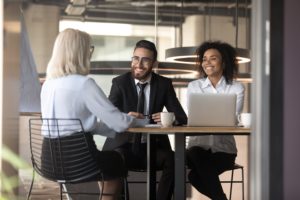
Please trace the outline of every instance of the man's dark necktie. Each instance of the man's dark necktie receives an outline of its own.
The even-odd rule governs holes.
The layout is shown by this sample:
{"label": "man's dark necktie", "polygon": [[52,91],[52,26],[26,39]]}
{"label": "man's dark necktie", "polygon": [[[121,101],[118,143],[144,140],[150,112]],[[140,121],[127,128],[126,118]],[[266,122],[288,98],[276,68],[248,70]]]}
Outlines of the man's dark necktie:
{"label": "man's dark necktie", "polygon": [[[142,84],[141,83],[137,83],[137,85],[140,89],[138,96],[137,112],[140,113],[144,114],[144,110],[145,98],[144,90],[147,84],[147,82]],[[133,143],[134,141],[132,148],[133,153],[137,155],[140,151],[141,142],[141,138],[142,134],[140,133],[136,133],[133,138]]]}

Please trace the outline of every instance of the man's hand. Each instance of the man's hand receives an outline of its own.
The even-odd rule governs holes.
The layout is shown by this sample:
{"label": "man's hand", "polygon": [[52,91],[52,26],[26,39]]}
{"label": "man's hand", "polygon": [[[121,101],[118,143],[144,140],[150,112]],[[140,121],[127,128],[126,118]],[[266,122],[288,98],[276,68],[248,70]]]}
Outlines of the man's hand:
{"label": "man's hand", "polygon": [[154,122],[159,123],[161,122],[160,111],[159,113],[155,113],[151,115],[151,119],[152,118]]}

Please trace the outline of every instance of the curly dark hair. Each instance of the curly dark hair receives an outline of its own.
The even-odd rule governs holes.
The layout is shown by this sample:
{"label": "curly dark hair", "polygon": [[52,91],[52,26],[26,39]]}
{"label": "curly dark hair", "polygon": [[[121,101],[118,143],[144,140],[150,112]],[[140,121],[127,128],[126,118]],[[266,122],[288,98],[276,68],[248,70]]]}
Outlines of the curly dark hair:
{"label": "curly dark hair", "polygon": [[156,61],[157,59],[157,51],[156,47],[154,43],[147,40],[141,40],[137,42],[135,46],[134,50],[138,48],[144,48],[149,50],[153,52],[153,60]]}
{"label": "curly dark hair", "polygon": [[223,75],[225,78],[227,84],[231,84],[233,80],[237,77],[238,71],[238,66],[236,56],[237,54],[235,48],[234,48],[229,44],[224,42],[218,41],[206,41],[199,46],[196,51],[197,59],[197,64],[199,72],[202,77],[207,77],[206,73],[205,72],[202,67],[202,60],[205,52],[210,49],[216,49],[221,54],[222,58]]}

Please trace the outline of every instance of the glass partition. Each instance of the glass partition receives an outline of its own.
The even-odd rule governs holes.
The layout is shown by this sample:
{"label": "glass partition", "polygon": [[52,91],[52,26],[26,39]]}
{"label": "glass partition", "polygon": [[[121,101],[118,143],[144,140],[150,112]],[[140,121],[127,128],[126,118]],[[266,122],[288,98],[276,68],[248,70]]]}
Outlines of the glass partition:
{"label": "glass partition", "polygon": [[[198,74],[194,64],[184,64],[167,61],[166,56],[166,50],[171,48],[194,47],[207,40],[221,40],[229,43],[237,48],[250,49],[250,28],[251,0],[226,0],[222,1],[204,0],[125,0],[108,0],[104,1],[94,0],[63,0],[40,0],[38,1],[31,1],[37,4],[46,4],[59,9],[58,15],[60,19],[59,26],[60,31],[68,27],[80,29],[89,33],[92,37],[95,48],[92,58],[92,68],[90,76],[94,78],[107,95],[109,94],[112,78],[130,70],[130,61],[135,43],[139,40],[144,39],[152,41],[156,44],[158,51],[158,60],[161,62],[155,72],[168,77],[172,78],[177,94],[183,107],[186,111],[186,87],[189,82],[197,78]],[[46,59],[50,57],[47,52],[42,55],[44,49],[52,49],[50,45],[46,45],[38,39],[45,38],[44,30],[49,31],[50,21],[46,16],[41,24],[36,17],[32,19],[38,21],[37,26],[32,29],[35,34],[40,37],[34,37],[36,43],[42,44],[38,50],[42,57]],[[244,82],[247,89],[244,110],[249,111],[250,88],[251,78],[250,71],[251,63],[240,64],[240,73],[239,78]],[[248,164],[247,139],[244,139],[237,142],[239,146],[239,163],[245,166]],[[46,8],[40,12],[48,12],[53,15],[54,12]],[[56,26],[52,26],[55,30],[53,35],[57,34]],[[57,19],[50,19],[57,22]]]}
{"label": "glass partition", "polygon": [[[135,1],[101,1],[101,3],[92,0],[85,3],[84,7],[74,2],[67,5],[63,12],[62,19],[60,22],[60,30],[67,27],[71,27],[83,30],[91,34],[95,48],[92,59],[92,75],[107,93],[111,83],[110,79],[129,70],[130,70],[130,60],[135,43],[141,39],[146,39],[152,41],[156,44],[158,51],[158,59],[160,63],[156,72],[173,79],[174,85],[181,101],[185,103],[185,88],[190,81],[195,80],[198,76],[197,70],[194,63],[186,64],[180,64],[166,61],[166,50],[172,48],[196,46],[207,40],[220,40],[225,41],[238,48],[249,49],[250,33],[250,9],[248,0],[206,1],[180,0],[169,1],[161,0]],[[246,89],[251,81],[250,70],[250,63],[240,64],[240,74],[239,79],[245,82]],[[247,101],[245,108],[249,108]]]}

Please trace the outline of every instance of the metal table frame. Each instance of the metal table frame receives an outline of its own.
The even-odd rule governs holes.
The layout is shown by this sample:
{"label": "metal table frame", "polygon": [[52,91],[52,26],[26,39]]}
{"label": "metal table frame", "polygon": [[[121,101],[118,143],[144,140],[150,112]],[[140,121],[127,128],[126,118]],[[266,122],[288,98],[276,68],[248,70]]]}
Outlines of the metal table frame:
{"label": "metal table frame", "polygon": [[147,200],[156,200],[156,176],[155,161],[156,157],[155,150],[155,136],[159,134],[174,134],[175,138],[175,179],[174,200],[182,200],[186,198],[185,179],[186,175],[185,168],[185,150],[186,136],[205,135],[245,135],[249,136],[251,131],[249,128],[237,127],[198,127],[174,126],[176,127],[165,128],[155,127],[129,128],[127,132],[138,133],[148,133],[147,138],[147,155],[148,161],[147,165],[148,169],[147,178]]}

